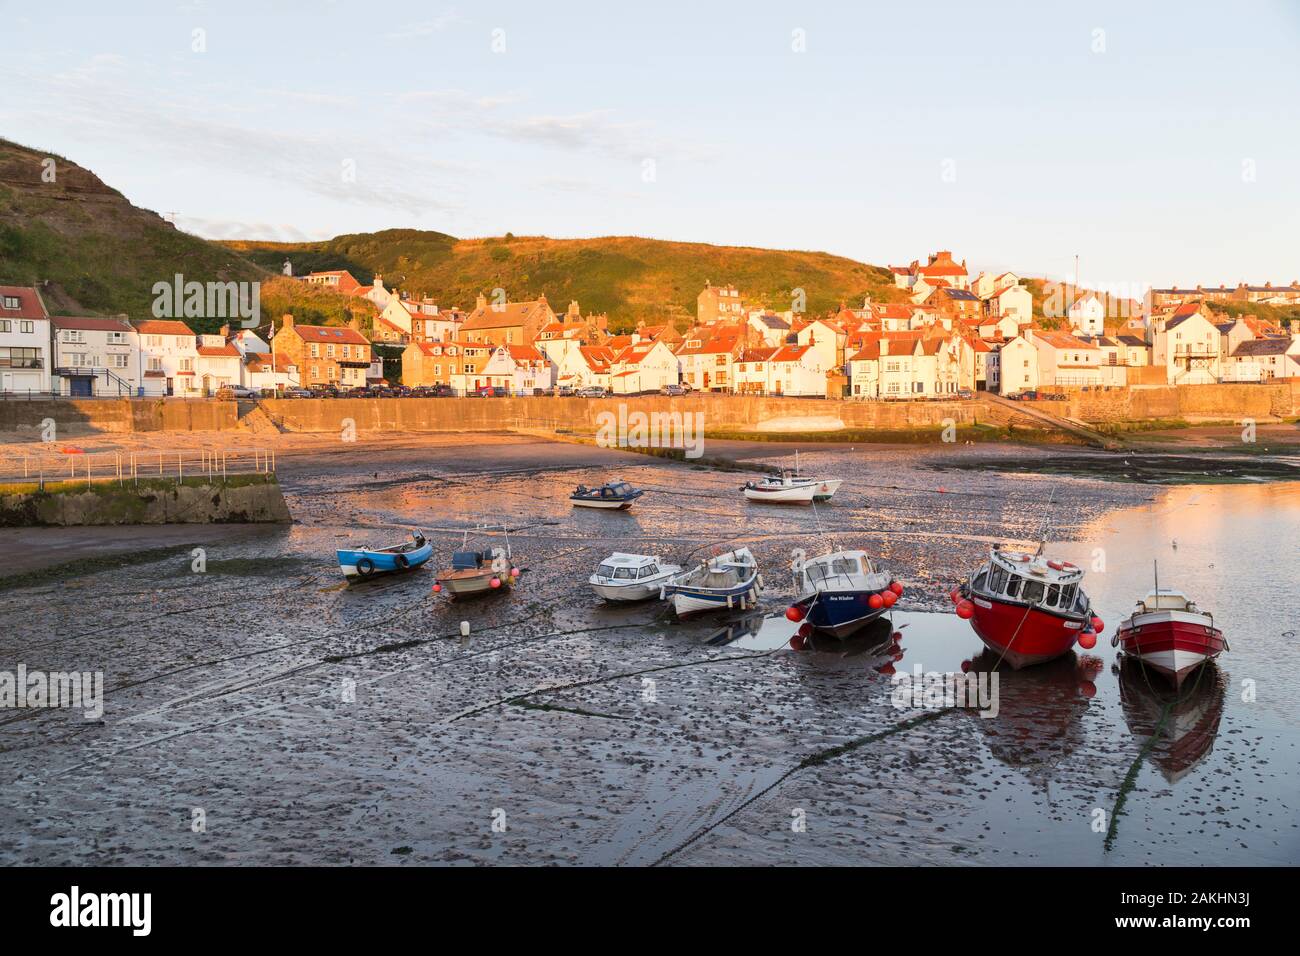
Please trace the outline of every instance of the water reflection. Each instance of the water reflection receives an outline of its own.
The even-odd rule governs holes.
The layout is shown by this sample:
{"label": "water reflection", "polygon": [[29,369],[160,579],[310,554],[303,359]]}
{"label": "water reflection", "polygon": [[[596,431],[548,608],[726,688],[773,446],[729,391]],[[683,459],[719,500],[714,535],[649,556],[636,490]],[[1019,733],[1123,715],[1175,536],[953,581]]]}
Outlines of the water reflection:
{"label": "water reflection", "polygon": [[[1151,760],[1168,782],[1173,783],[1183,778],[1211,752],[1218,731],[1226,696],[1226,678],[1213,662],[1207,662],[1179,690],[1175,690],[1135,659],[1125,656],[1112,669],[1119,677],[1122,708],[1126,724],[1141,747],[1147,743],[1159,727],[1161,734],[1149,753]],[[1169,710],[1162,727],[1160,722],[1167,706]]]}
{"label": "water reflection", "polygon": [[974,716],[974,723],[982,734],[991,755],[1003,764],[1017,769],[1045,791],[1058,770],[1086,741],[1086,726],[1083,718],[1096,691],[1094,680],[1105,664],[1096,657],[1078,655],[1072,651],[1057,659],[1020,670],[999,663],[998,655],[986,649],[962,665],[962,670],[980,673],[996,671],[999,680],[997,717]]}

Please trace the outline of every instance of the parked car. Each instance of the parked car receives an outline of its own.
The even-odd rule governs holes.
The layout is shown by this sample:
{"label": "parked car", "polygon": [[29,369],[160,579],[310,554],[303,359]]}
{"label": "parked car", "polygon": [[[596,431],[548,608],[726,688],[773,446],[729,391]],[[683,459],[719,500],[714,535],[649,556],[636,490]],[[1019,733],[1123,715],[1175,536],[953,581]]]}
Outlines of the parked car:
{"label": "parked car", "polygon": [[972,400],[975,396],[973,390],[963,388],[958,390],[957,397],[961,400]]}
{"label": "parked car", "polygon": [[587,386],[578,390],[577,396],[587,398],[603,398],[608,394],[607,390],[600,386]]}
{"label": "parked car", "polygon": [[562,386],[557,386],[555,390],[555,395],[558,397],[573,397],[576,393],[574,387],[569,385],[564,385]]}
{"label": "parked car", "polygon": [[667,384],[662,389],[662,394],[668,396],[682,396],[686,394],[686,390],[679,384]]}
{"label": "parked car", "polygon": [[311,390],[299,387],[291,387],[284,390],[283,397],[295,399],[302,398],[310,398],[314,397]]}
{"label": "parked car", "polygon": [[467,394],[477,397],[506,397],[510,394],[506,388],[499,386],[483,386]]}
{"label": "parked car", "polygon": [[216,398],[225,400],[236,399],[260,398],[260,392],[254,389],[240,385],[231,384],[222,386],[217,392]]}

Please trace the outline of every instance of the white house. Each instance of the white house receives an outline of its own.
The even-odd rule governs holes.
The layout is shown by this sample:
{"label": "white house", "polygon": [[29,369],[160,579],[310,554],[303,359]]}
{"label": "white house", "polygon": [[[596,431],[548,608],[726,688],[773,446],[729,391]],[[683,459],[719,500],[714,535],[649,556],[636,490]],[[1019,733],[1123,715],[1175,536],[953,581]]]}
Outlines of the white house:
{"label": "white house", "polygon": [[678,384],[679,366],[677,358],[669,347],[663,341],[638,341],[622,350],[610,365],[610,386],[613,394],[631,394],[660,391],[669,384]]}
{"label": "white house", "polygon": [[1263,382],[1274,379],[1291,379],[1300,378],[1300,332],[1287,337],[1274,336],[1241,342],[1225,360],[1225,379],[1242,382],[1249,381]]}
{"label": "white house", "polygon": [[1202,304],[1193,302],[1180,306],[1169,316],[1156,321],[1152,331],[1152,364],[1165,366],[1168,384],[1205,384],[1217,382],[1221,376],[1221,357],[1222,335],[1210,318],[1211,314]]}
{"label": "white house", "polygon": [[142,383],[145,396],[165,396],[198,397],[202,393],[197,377],[198,352],[195,334],[185,323],[177,320],[149,319],[135,324],[143,368]]}
{"label": "white house", "polygon": [[222,335],[203,334],[197,337],[196,351],[197,355],[196,370],[197,386],[200,393],[209,396],[215,395],[223,386],[241,384],[243,368],[243,357],[237,348]]}
{"label": "white house", "polygon": [[1019,285],[1008,285],[993,292],[983,300],[989,315],[1013,320],[1018,324],[1031,322],[1033,317],[1032,308],[1032,295],[1028,289]]}
{"label": "white house", "polygon": [[124,318],[60,317],[51,318],[54,331],[54,386],[56,391],[69,396],[130,396],[138,394],[141,386],[141,367],[137,332]]}
{"label": "white house", "polygon": [[1023,335],[1019,335],[1002,346],[998,353],[998,392],[1004,396],[1039,389],[1039,351],[1029,339],[1034,335],[1031,329]]}
{"label": "white house", "polygon": [[506,388],[513,394],[532,395],[535,389],[548,390],[553,386],[552,367],[544,355],[531,345],[496,345],[482,372],[489,384]]}
{"label": "white house", "polygon": [[1070,325],[1081,334],[1090,335],[1101,335],[1104,331],[1105,306],[1099,297],[1090,292],[1077,298],[1068,308],[1067,314]]}
{"label": "white house", "polygon": [[48,392],[52,390],[51,324],[46,307],[36,287],[0,286],[0,392]]}
{"label": "white house", "polygon": [[1038,353],[1038,383],[1040,387],[1095,387],[1103,383],[1101,367],[1103,359],[1102,349],[1091,342],[1063,332],[1031,330],[1026,334]]}
{"label": "white house", "polygon": [[776,395],[825,397],[827,390],[827,367],[815,344],[788,344],[778,347],[765,362],[768,373],[768,394]]}

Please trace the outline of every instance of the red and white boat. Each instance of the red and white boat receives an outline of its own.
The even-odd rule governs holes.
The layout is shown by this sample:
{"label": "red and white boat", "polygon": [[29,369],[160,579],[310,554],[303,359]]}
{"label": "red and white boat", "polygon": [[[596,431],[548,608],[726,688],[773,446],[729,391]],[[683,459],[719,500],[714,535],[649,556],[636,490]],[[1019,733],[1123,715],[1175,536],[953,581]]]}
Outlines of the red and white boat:
{"label": "red and white boat", "polygon": [[1182,592],[1156,588],[1138,602],[1132,615],[1120,623],[1111,643],[1167,678],[1180,688],[1186,677],[1207,661],[1217,658],[1228,646],[1221,631],[1214,626],[1213,615],[1200,609]]}
{"label": "red and white boat", "polygon": [[1083,571],[1071,563],[1047,559],[1039,551],[1036,555],[993,547],[988,561],[969,580],[950,594],[960,617],[967,619],[986,646],[1016,670],[1065,655],[1077,643],[1086,650],[1094,647],[1104,622],[1092,614],[1090,602],[1081,585]]}

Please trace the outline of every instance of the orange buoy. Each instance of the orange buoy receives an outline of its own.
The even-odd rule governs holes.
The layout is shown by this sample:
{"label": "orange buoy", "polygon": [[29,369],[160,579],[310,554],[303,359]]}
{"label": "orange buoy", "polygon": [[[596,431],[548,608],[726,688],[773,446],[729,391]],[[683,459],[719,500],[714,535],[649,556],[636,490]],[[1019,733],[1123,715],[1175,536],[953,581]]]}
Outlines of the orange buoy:
{"label": "orange buoy", "polygon": [[797,606],[791,605],[785,613],[786,618],[791,621],[796,623],[802,620],[804,616],[802,609]]}
{"label": "orange buoy", "polygon": [[490,587],[494,589],[500,588],[502,584],[500,577],[495,577],[490,580]]}
{"label": "orange buoy", "polygon": [[1085,649],[1091,649],[1095,647],[1096,643],[1096,634],[1089,632],[1082,633],[1078,640],[1079,646]]}
{"label": "orange buoy", "polygon": [[884,602],[882,596],[879,594],[873,594],[869,596],[867,603],[872,610],[882,608]]}
{"label": "orange buoy", "polygon": [[968,600],[962,600],[957,606],[956,611],[957,615],[964,620],[970,619],[974,613],[974,604]]}
{"label": "orange buoy", "polygon": [[901,597],[904,591],[903,585],[899,582],[895,580],[890,583],[889,588],[896,596]]}

